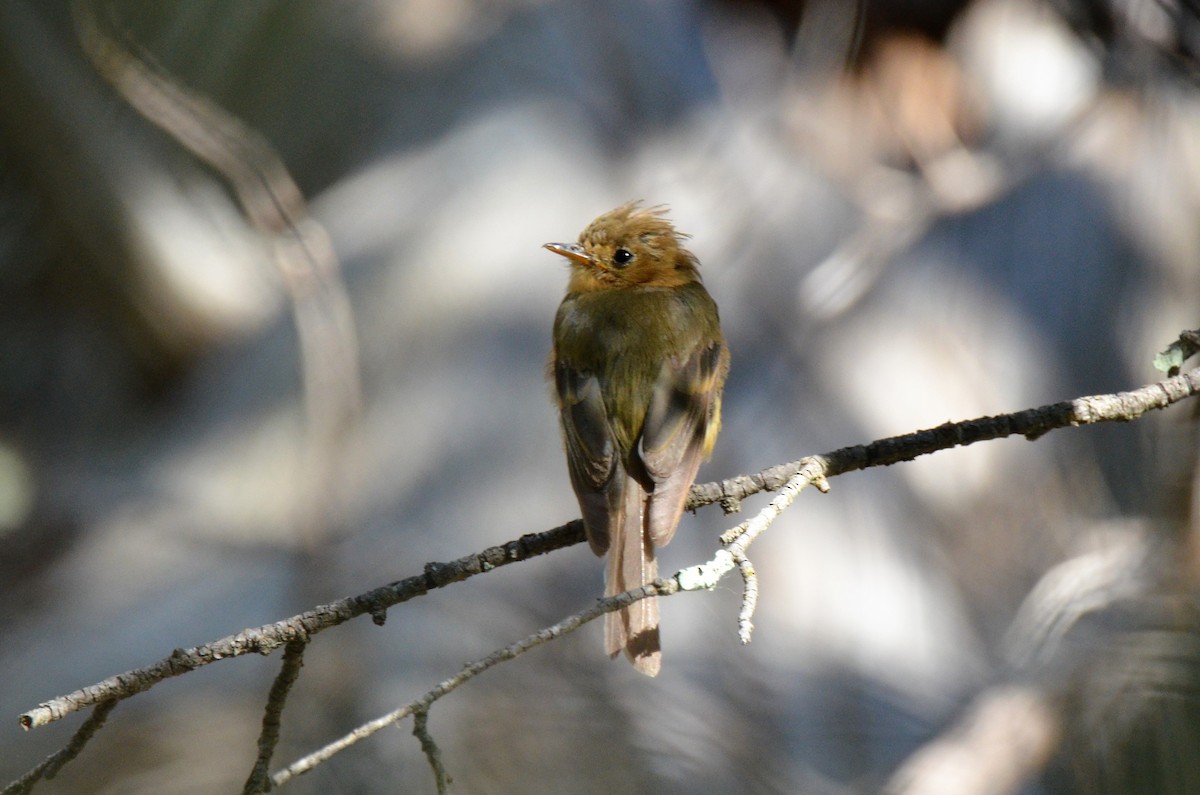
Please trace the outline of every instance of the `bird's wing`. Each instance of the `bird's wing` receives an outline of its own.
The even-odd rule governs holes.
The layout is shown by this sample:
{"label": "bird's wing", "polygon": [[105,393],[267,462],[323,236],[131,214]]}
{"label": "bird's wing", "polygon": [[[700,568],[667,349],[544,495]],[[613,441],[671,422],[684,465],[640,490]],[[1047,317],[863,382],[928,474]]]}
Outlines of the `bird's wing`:
{"label": "bird's wing", "polygon": [[722,340],[718,339],[708,346],[695,351],[683,361],[671,359],[665,363],[658,379],[647,411],[640,442],[640,456],[647,473],[655,485],[648,505],[647,531],[655,546],[665,545],[672,537],[701,461],[709,452],[720,422],[720,397],[728,362],[728,351]]}
{"label": "bird's wing", "polygon": [[578,498],[591,548],[598,555],[603,555],[609,547],[610,539],[618,535],[623,519],[625,476],[618,472],[618,452],[609,423],[598,380],[595,376],[578,371],[559,361],[554,368],[555,385],[558,395],[571,483]]}

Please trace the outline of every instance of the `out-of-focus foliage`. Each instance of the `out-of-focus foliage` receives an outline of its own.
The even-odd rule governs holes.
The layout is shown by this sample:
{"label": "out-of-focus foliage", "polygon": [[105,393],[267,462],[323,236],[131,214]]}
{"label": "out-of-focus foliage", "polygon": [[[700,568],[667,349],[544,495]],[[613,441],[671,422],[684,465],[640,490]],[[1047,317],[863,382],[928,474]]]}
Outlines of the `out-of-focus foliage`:
{"label": "out-of-focus foliage", "polygon": [[[362,414],[336,446],[316,452],[325,481],[317,528],[310,520],[313,457],[289,285],[221,177],[131,110],[84,60],[66,0],[0,2],[0,779],[10,780],[67,741],[75,719],[22,736],[15,715],[39,701],[192,645],[418,572],[421,568],[576,516],[543,369],[565,273],[540,244],[574,236],[590,218],[629,198],[669,204],[699,257],[734,352],[723,435],[703,481],[874,438],[1154,380],[1153,354],[1195,321],[1200,283],[1200,107],[1194,3],[1002,0],[936,3],[463,0],[97,2],[102,26],[145,59],[261,134],[282,158],[333,242],[355,319],[363,381]],[[1195,426],[1185,407],[1134,424],[986,444],[835,481],[830,496],[806,494],[755,547],[762,589],[753,645],[735,644],[736,590],[664,600],[664,674],[652,682],[602,657],[598,627],[545,647],[437,705],[428,723],[460,792],[866,792],[926,776],[1005,769],[1020,792],[1194,792],[1200,783],[1197,712]],[[588,604],[601,590],[601,564],[580,546],[404,605],[382,629],[362,620],[317,638],[284,721],[281,764],[418,694],[471,660]],[[262,707],[278,659],[222,662],[119,705],[103,731],[45,792],[175,793],[237,790],[251,768]],[[290,786],[297,792],[383,792],[432,786],[416,741],[401,734],[367,741]],[[666,572],[708,558],[728,520],[710,509],[686,518],[660,563]],[[971,729],[926,746],[959,720]]]}

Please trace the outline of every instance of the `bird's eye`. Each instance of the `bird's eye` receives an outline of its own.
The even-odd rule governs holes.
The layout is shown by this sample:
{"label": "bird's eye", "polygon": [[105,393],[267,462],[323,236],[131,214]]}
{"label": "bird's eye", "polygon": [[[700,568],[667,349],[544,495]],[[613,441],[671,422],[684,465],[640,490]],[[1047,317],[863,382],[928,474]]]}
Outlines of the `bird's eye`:
{"label": "bird's eye", "polygon": [[622,267],[628,264],[634,257],[633,253],[624,248],[618,248],[613,255],[613,263],[619,267]]}

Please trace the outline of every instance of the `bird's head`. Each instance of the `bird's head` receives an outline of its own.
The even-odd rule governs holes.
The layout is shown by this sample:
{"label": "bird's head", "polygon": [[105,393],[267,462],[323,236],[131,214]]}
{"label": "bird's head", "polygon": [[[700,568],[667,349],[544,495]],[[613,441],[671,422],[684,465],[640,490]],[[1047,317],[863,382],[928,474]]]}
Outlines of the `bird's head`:
{"label": "bird's head", "polygon": [[582,232],[577,243],[547,243],[544,247],[567,258],[572,266],[569,292],[585,292],[633,287],[676,287],[699,280],[696,258],[681,245],[687,236],[678,232],[666,216],[667,208],[660,206],[643,210],[638,202],[630,202],[598,217]]}

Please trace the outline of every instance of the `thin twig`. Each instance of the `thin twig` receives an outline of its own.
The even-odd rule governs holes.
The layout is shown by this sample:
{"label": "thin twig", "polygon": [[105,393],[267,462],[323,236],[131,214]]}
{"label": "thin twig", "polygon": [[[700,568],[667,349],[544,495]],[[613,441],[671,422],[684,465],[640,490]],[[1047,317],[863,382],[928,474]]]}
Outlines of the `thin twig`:
{"label": "thin twig", "polygon": [[271,688],[265,709],[258,744],[258,755],[251,773],[244,786],[243,795],[254,795],[270,791],[269,767],[272,756],[279,740],[282,714],[289,693],[303,665],[303,657],[308,641],[295,640],[288,643],[285,649],[280,670]]}
{"label": "thin twig", "polygon": [[736,526],[721,536],[721,542],[725,545],[711,561],[682,571],[679,576],[683,590],[711,589],[722,577],[736,566],[743,577],[743,602],[738,616],[739,638],[744,645],[750,643],[753,627],[752,620],[758,597],[757,573],[745,554],[750,544],[770,526],[779,515],[791,505],[802,490],[811,483],[823,483],[827,466],[824,456],[815,456],[803,460],[798,472],[792,476],[773,500],[751,519]]}
{"label": "thin twig", "polygon": [[103,725],[112,709],[119,703],[118,698],[98,703],[87,720],[83,722],[66,746],[49,756],[41,763],[7,786],[0,795],[23,795],[31,790],[36,782],[41,779],[52,779],[62,767],[77,756],[89,740]]}
{"label": "thin twig", "polygon": [[738,617],[738,634],[740,642],[744,645],[750,644],[753,628],[753,615],[757,605],[759,591],[757,573],[749,559],[743,555],[739,558],[735,557],[743,582],[743,602]]}
{"label": "thin twig", "polygon": [[428,708],[421,708],[414,711],[414,719],[413,734],[419,741],[433,772],[438,795],[445,795],[453,778],[448,776],[441,760],[441,753],[439,748],[428,730]]}
{"label": "thin twig", "polygon": [[[739,640],[744,644],[750,644],[753,626],[752,621],[758,598],[758,582],[756,572],[746,556],[747,548],[760,535],[790,506],[806,486],[824,477],[823,460],[819,457],[808,459],[808,463],[788,481],[778,495],[752,519],[738,526],[741,532],[727,544],[731,562],[737,564],[743,580],[743,600],[738,619]],[[727,537],[728,533],[722,536],[722,541]]]}

